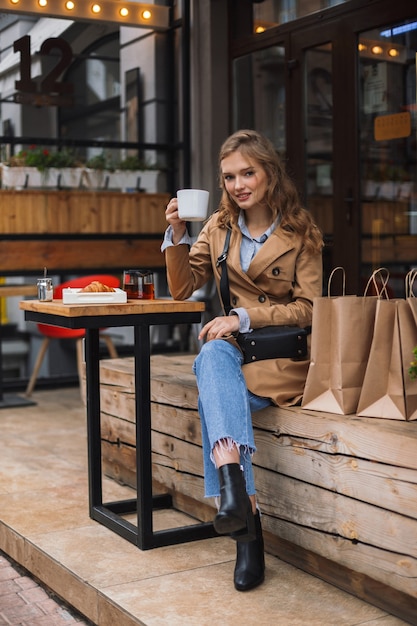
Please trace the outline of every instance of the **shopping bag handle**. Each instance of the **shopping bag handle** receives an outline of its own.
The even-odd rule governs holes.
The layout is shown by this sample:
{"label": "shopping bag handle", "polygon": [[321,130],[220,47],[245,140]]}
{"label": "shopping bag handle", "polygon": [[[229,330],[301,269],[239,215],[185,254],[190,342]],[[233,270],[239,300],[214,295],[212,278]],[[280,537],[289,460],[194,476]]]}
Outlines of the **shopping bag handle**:
{"label": "shopping bag handle", "polygon": [[410,298],[417,297],[415,293],[414,292],[414,284],[416,280],[417,276],[417,269],[413,269],[408,272],[405,278],[405,296],[406,298]]}
{"label": "shopping bag handle", "polygon": [[[364,296],[368,296],[368,291],[371,284],[372,283],[375,289],[375,292],[378,298],[382,298],[389,299],[389,295],[387,289],[387,285],[390,277],[389,270],[386,268],[381,267],[373,271],[373,272],[368,281],[364,292]],[[376,281],[378,276],[380,279],[380,284]]]}
{"label": "shopping bag handle", "polygon": [[331,297],[331,285],[334,275],[338,270],[342,271],[343,278],[342,285],[342,295],[345,296],[346,286],[346,277],[344,268],[340,266],[334,268],[331,273],[328,280],[328,297]]}

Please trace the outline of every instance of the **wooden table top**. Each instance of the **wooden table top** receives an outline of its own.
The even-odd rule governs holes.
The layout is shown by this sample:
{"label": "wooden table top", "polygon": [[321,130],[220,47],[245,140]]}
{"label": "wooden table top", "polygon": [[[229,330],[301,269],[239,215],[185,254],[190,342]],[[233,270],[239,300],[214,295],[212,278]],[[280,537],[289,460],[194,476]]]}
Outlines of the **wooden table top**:
{"label": "wooden table top", "polygon": [[185,300],[181,301],[166,299],[142,300],[128,300],[127,303],[88,304],[84,303],[80,304],[63,304],[62,300],[54,300],[50,302],[42,302],[36,299],[34,300],[24,300],[19,302],[20,309],[32,312],[56,315],[68,318],[105,316],[122,316],[142,314],[173,313],[186,313],[201,312],[205,310],[205,304],[202,302]]}

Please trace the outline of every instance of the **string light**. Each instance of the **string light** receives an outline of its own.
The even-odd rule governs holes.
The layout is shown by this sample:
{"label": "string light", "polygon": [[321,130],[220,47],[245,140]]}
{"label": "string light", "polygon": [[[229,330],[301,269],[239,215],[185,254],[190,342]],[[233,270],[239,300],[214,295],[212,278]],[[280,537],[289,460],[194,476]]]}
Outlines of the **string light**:
{"label": "string light", "polygon": [[68,18],[71,12],[71,19],[91,20],[95,19],[101,22],[119,23],[158,30],[166,30],[170,23],[170,11],[169,7],[130,0],[63,0],[59,3],[48,0],[0,0],[0,13],[3,11],[16,13],[20,12],[30,15],[36,15],[41,12],[43,16]]}
{"label": "string light", "polygon": [[388,51],[388,55],[393,58],[398,57],[400,53],[399,52],[396,48],[390,48]]}

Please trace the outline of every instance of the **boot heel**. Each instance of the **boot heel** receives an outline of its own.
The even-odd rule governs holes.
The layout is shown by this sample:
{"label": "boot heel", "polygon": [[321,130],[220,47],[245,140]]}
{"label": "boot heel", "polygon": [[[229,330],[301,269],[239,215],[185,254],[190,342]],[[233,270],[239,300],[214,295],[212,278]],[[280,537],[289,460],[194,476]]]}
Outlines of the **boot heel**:
{"label": "boot heel", "polygon": [[246,523],[246,527],[239,530],[235,532],[231,533],[231,538],[237,541],[242,542],[247,542],[252,541],[256,538],[255,517],[252,511],[252,506],[249,500],[249,505],[247,513]]}
{"label": "boot heel", "polygon": [[254,517],[255,530],[256,535],[253,541],[236,543],[237,551],[236,563],[234,573],[234,584],[237,591],[246,591],[255,588],[263,582],[265,574],[264,546],[262,530],[259,513],[258,511]]}

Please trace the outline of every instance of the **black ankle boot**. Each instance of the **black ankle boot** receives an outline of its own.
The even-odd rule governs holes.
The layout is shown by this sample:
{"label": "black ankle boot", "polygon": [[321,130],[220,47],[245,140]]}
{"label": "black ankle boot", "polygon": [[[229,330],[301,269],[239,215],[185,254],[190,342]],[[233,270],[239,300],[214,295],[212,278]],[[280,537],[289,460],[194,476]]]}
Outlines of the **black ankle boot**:
{"label": "black ankle boot", "polygon": [[237,556],[234,574],[234,582],[235,588],[239,591],[245,591],[253,588],[263,583],[265,570],[264,545],[259,510],[254,517],[255,523],[256,538],[248,542],[237,542]]}
{"label": "black ankle boot", "polygon": [[244,476],[238,463],[222,465],[219,469],[220,491],[220,508],[214,520],[214,527],[217,533],[222,534],[231,534],[233,538],[239,541],[249,541],[255,537],[254,517],[252,511],[251,503],[246,491]]}

